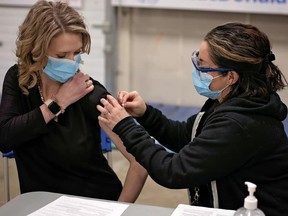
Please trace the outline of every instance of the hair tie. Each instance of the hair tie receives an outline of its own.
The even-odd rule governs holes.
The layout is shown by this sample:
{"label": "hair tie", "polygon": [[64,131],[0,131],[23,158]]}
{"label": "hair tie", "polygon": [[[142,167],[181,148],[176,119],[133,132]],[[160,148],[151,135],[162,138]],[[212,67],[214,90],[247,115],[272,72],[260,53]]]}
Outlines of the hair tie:
{"label": "hair tie", "polygon": [[271,50],[266,56],[266,60],[268,64],[269,63],[275,60],[275,56]]}

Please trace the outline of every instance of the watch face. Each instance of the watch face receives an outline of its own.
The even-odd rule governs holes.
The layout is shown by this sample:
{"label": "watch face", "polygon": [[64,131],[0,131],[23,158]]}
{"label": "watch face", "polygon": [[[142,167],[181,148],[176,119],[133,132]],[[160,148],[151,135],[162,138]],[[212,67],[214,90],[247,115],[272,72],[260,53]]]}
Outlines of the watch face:
{"label": "watch face", "polygon": [[49,110],[54,114],[57,114],[60,110],[61,112],[61,107],[54,101],[52,101],[48,106]]}

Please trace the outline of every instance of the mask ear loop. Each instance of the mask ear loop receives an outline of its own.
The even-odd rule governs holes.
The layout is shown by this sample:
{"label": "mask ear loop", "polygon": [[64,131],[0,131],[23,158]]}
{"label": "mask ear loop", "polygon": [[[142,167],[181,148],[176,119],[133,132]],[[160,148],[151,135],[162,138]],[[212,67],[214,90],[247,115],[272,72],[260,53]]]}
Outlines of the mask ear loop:
{"label": "mask ear loop", "polygon": [[[232,86],[234,78],[232,71],[229,71],[227,72],[231,74],[229,75],[230,74],[226,74],[232,78],[230,79],[232,79],[230,83],[225,83],[227,84],[224,88],[220,90],[220,93],[218,101],[221,103],[222,100],[223,102],[223,100],[226,96],[227,95],[226,93],[224,97],[223,98],[222,94],[225,90],[231,86]],[[228,95],[230,91],[231,90],[229,90]]]}

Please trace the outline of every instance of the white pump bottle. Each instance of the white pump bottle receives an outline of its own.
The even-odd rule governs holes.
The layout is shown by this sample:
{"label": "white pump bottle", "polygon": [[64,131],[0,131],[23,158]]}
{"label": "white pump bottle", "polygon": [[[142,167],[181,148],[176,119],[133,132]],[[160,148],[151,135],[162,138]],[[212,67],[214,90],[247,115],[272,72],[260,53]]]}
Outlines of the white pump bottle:
{"label": "white pump bottle", "polygon": [[249,194],[245,199],[244,202],[244,207],[239,208],[235,213],[234,216],[265,216],[265,214],[261,210],[257,208],[257,204],[258,200],[257,199],[254,195],[254,193],[256,189],[256,185],[250,182],[245,182],[248,188]]}

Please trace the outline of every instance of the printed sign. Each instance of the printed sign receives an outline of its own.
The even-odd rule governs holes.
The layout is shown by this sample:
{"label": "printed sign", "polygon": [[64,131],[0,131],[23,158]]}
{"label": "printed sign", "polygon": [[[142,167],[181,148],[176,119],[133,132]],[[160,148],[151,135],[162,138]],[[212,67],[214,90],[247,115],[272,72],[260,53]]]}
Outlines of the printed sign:
{"label": "printed sign", "polygon": [[253,13],[276,14],[288,15],[288,0],[112,0],[112,6],[139,7],[154,8],[175,9],[192,10],[213,11],[234,12]]}

